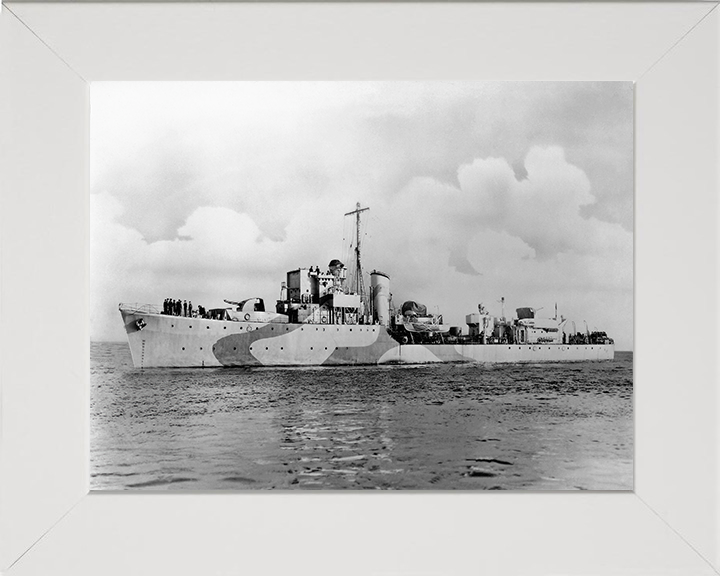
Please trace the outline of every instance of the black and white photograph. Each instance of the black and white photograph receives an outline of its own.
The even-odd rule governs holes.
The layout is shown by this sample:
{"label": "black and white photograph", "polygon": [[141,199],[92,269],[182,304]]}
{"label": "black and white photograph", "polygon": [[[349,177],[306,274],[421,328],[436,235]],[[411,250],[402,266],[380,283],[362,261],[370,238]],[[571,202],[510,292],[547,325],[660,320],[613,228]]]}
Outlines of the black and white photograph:
{"label": "black and white photograph", "polygon": [[556,491],[633,489],[633,145],[633,82],[309,82],[93,82],[90,94],[90,486],[92,490],[248,491],[253,490],[463,490]]}

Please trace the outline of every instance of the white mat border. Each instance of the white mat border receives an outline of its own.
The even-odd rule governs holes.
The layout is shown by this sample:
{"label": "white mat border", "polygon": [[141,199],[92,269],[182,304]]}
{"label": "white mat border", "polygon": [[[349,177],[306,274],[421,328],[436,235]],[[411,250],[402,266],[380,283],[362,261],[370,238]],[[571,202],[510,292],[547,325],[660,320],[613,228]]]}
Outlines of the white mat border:
{"label": "white mat border", "polygon": [[[701,327],[698,342],[669,342],[656,337],[663,325],[653,312],[670,303],[681,313],[684,305],[717,321],[718,209],[718,38],[720,23],[716,2],[617,4],[125,4],[9,4],[0,15],[0,156],[1,229],[0,291],[2,415],[0,564],[13,574],[66,573],[245,573],[458,574],[478,570],[507,574],[711,574],[720,564],[719,550],[717,336],[713,321]],[[190,79],[604,79],[637,80],[636,299],[636,494],[383,494],[87,495],[87,226],[88,84],[97,79]],[[28,311],[17,302],[47,302],[51,305]]]}

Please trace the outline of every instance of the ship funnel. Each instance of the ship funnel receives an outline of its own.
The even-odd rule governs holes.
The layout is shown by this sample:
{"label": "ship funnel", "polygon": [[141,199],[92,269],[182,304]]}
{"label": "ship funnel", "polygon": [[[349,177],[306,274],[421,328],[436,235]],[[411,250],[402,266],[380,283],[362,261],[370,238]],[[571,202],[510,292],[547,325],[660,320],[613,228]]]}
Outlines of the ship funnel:
{"label": "ship funnel", "polygon": [[371,277],[371,291],[373,299],[373,321],[377,321],[381,325],[388,326],[390,321],[390,295],[389,276],[379,271],[373,270],[370,275]]}

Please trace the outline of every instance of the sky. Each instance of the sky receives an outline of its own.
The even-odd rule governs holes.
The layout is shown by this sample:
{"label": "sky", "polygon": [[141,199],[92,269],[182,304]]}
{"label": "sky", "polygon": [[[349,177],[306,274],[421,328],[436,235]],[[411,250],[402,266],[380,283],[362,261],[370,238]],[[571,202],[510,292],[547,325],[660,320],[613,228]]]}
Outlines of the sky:
{"label": "sky", "polygon": [[442,314],[446,323],[462,326],[481,301],[493,314],[500,315],[500,298],[505,296],[507,316],[522,305],[540,309],[538,316],[554,316],[554,308],[580,331],[600,329],[615,339],[617,350],[633,349],[633,84],[624,82],[98,82],[91,87],[90,299],[92,340],[125,340],[117,303],[162,303],[165,298],[186,299],[209,308],[222,306],[224,301],[260,296],[272,310],[288,270],[318,265],[324,270],[333,258],[345,259],[343,237],[350,229],[344,215],[358,203],[371,209],[364,213],[362,260],[366,273],[375,268],[389,274],[394,304],[413,299]]}

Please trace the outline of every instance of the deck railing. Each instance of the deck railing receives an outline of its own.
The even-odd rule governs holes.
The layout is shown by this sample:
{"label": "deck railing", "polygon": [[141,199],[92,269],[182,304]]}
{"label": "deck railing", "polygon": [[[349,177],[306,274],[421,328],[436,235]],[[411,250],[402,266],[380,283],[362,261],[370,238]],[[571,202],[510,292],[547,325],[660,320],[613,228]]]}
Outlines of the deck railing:
{"label": "deck railing", "polygon": [[151,304],[135,303],[120,303],[118,306],[119,309],[128,312],[133,313],[156,314],[160,314],[161,312],[160,308],[156,306]]}

